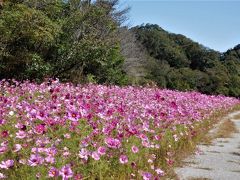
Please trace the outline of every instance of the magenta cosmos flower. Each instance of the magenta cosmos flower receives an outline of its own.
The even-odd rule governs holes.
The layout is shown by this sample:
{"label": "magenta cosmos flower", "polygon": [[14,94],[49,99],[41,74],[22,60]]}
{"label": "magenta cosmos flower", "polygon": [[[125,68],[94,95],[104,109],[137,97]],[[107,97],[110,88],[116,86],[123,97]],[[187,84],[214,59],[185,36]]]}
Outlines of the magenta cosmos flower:
{"label": "magenta cosmos flower", "polygon": [[59,173],[62,177],[63,180],[66,180],[72,177],[73,177],[73,171],[71,169],[70,165],[68,164],[64,166],[63,166],[60,171]]}
{"label": "magenta cosmos flower", "polygon": [[32,166],[36,166],[43,163],[44,161],[44,160],[40,155],[36,154],[33,154],[29,157],[31,158],[28,160],[29,165]]}
{"label": "magenta cosmos flower", "polygon": [[53,167],[52,166],[48,172],[48,176],[51,177],[55,177],[59,176],[59,172],[57,168]]}
{"label": "magenta cosmos flower", "polygon": [[36,126],[34,130],[34,132],[38,134],[42,134],[46,131],[45,126],[46,125],[40,124]]}
{"label": "magenta cosmos flower", "polygon": [[98,153],[101,155],[105,155],[106,153],[106,148],[101,146],[101,147],[98,148]]}
{"label": "magenta cosmos flower", "polygon": [[117,149],[120,148],[121,144],[121,143],[118,139],[110,138],[112,137],[107,137],[106,139],[105,137],[105,142],[109,148]]}
{"label": "magenta cosmos flower", "polygon": [[68,111],[67,119],[68,119],[74,122],[79,120],[81,118],[81,114],[78,112],[74,111],[70,111],[69,113]]}
{"label": "magenta cosmos flower", "polygon": [[143,179],[146,180],[151,180],[152,178],[152,174],[148,172],[143,172],[142,175]]}
{"label": "magenta cosmos flower", "polygon": [[0,165],[0,168],[4,169],[8,169],[14,166],[14,160],[9,160],[5,161],[2,161]]}

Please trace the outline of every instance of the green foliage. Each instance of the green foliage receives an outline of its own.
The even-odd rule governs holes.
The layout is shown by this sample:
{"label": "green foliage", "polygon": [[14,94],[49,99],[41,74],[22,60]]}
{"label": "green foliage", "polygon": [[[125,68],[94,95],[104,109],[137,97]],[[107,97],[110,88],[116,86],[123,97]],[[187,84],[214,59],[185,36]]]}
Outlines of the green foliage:
{"label": "green foliage", "polygon": [[125,76],[122,70],[123,58],[118,47],[119,41],[117,37],[117,29],[119,25],[114,16],[116,10],[115,6],[118,1],[110,2],[112,1],[97,1],[94,3],[79,0],[69,1],[58,0],[54,1],[46,0],[47,1],[25,0],[20,1],[9,1],[5,3],[1,11],[0,22],[0,78],[8,78],[41,80],[45,77],[54,76],[66,81],[70,81],[78,83],[83,82],[89,82],[89,76],[91,80],[100,83],[111,83],[122,84],[125,80]]}
{"label": "green foliage", "polygon": [[223,94],[237,97],[240,96],[239,86],[240,78],[240,45],[233,48],[222,54],[213,50],[207,48],[189,39],[182,35],[174,34],[168,32],[164,30],[157,25],[146,24],[146,25],[139,26],[132,28],[132,31],[136,33],[138,41],[146,48],[149,57],[146,68],[148,72],[146,79],[156,82],[158,86],[165,88],[176,89],[184,91],[187,90],[197,90],[204,93],[211,94]]}
{"label": "green foliage", "polygon": [[[38,77],[44,75],[49,68],[46,67],[49,65],[44,63],[46,54],[48,49],[54,42],[60,31],[60,27],[57,23],[53,21],[42,12],[35,9],[27,6],[23,4],[10,4],[5,4],[0,17],[0,49],[1,47],[0,56],[0,64],[1,69],[0,74],[0,78],[13,78],[22,79],[26,77],[31,79],[36,77],[30,75],[34,75],[33,71],[39,71]],[[44,69],[45,72],[39,72]],[[38,67],[42,65],[45,67]]]}

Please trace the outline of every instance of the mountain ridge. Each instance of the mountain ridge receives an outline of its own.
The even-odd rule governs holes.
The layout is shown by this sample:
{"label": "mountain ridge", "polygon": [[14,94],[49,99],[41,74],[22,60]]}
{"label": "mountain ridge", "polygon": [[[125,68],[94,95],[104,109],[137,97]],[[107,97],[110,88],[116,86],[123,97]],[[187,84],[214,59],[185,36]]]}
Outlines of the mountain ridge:
{"label": "mountain ridge", "polygon": [[[162,88],[177,89],[182,91],[189,90],[196,90],[208,94],[223,94],[238,97],[240,94],[237,83],[240,83],[240,44],[222,53],[207,47],[181,34],[170,33],[159,26],[155,24],[146,24],[144,25],[136,26],[129,29],[129,33],[133,34],[136,42],[134,49],[128,49],[128,56],[123,53],[125,57],[125,66],[128,65],[128,70],[125,71],[135,83],[144,84],[152,81]],[[136,62],[141,64],[141,71],[146,73],[144,74],[134,76],[134,71],[138,73],[138,69],[133,66],[137,65],[131,60],[131,54],[136,54],[136,50],[141,55]]]}

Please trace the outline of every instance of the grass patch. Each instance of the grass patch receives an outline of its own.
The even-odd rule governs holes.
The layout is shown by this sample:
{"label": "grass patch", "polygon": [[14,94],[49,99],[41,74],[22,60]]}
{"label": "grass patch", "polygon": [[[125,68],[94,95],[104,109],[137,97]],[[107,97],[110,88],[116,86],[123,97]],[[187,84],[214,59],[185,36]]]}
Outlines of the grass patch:
{"label": "grass patch", "polygon": [[213,137],[214,138],[229,138],[231,137],[233,133],[237,133],[238,131],[234,123],[233,121],[232,123],[232,121],[228,119],[229,120],[227,120],[220,124],[216,133]]}
{"label": "grass patch", "polygon": [[201,177],[196,177],[198,178],[192,177],[191,177],[187,180],[210,180],[212,179]]}
{"label": "grass patch", "polygon": [[240,153],[238,152],[232,152],[231,154],[235,155],[236,156],[240,156]]}
{"label": "grass patch", "polygon": [[238,120],[240,120],[240,114],[238,114],[234,116],[233,119]]}
{"label": "grass patch", "polygon": [[231,172],[240,173],[240,170],[235,170]]}
{"label": "grass patch", "polygon": [[209,171],[214,170],[212,168],[204,167],[196,167],[196,169],[208,170]]}
{"label": "grass patch", "polygon": [[219,153],[221,152],[215,151],[208,151],[206,152],[215,153]]}

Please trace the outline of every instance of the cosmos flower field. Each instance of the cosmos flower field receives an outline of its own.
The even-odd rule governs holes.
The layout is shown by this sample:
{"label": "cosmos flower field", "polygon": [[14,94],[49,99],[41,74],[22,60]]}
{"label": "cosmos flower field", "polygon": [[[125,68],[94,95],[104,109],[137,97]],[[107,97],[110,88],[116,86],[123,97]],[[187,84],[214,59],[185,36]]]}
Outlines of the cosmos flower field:
{"label": "cosmos flower field", "polygon": [[0,173],[0,178],[7,179],[131,179],[159,179],[166,175],[167,168],[174,165],[174,157],[178,150],[194,138],[198,136],[198,132],[205,130],[203,125],[213,114],[228,110],[239,104],[239,100],[222,96],[209,96],[194,92],[180,92],[169,90],[163,90],[155,88],[106,86],[100,85],[81,85],[75,86],[69,83],[61,83],[57,81],[46,82],[41,84],[35,84],[27,81],[22,83],[15,81],[11,83],[4,81],[0,81]]}

